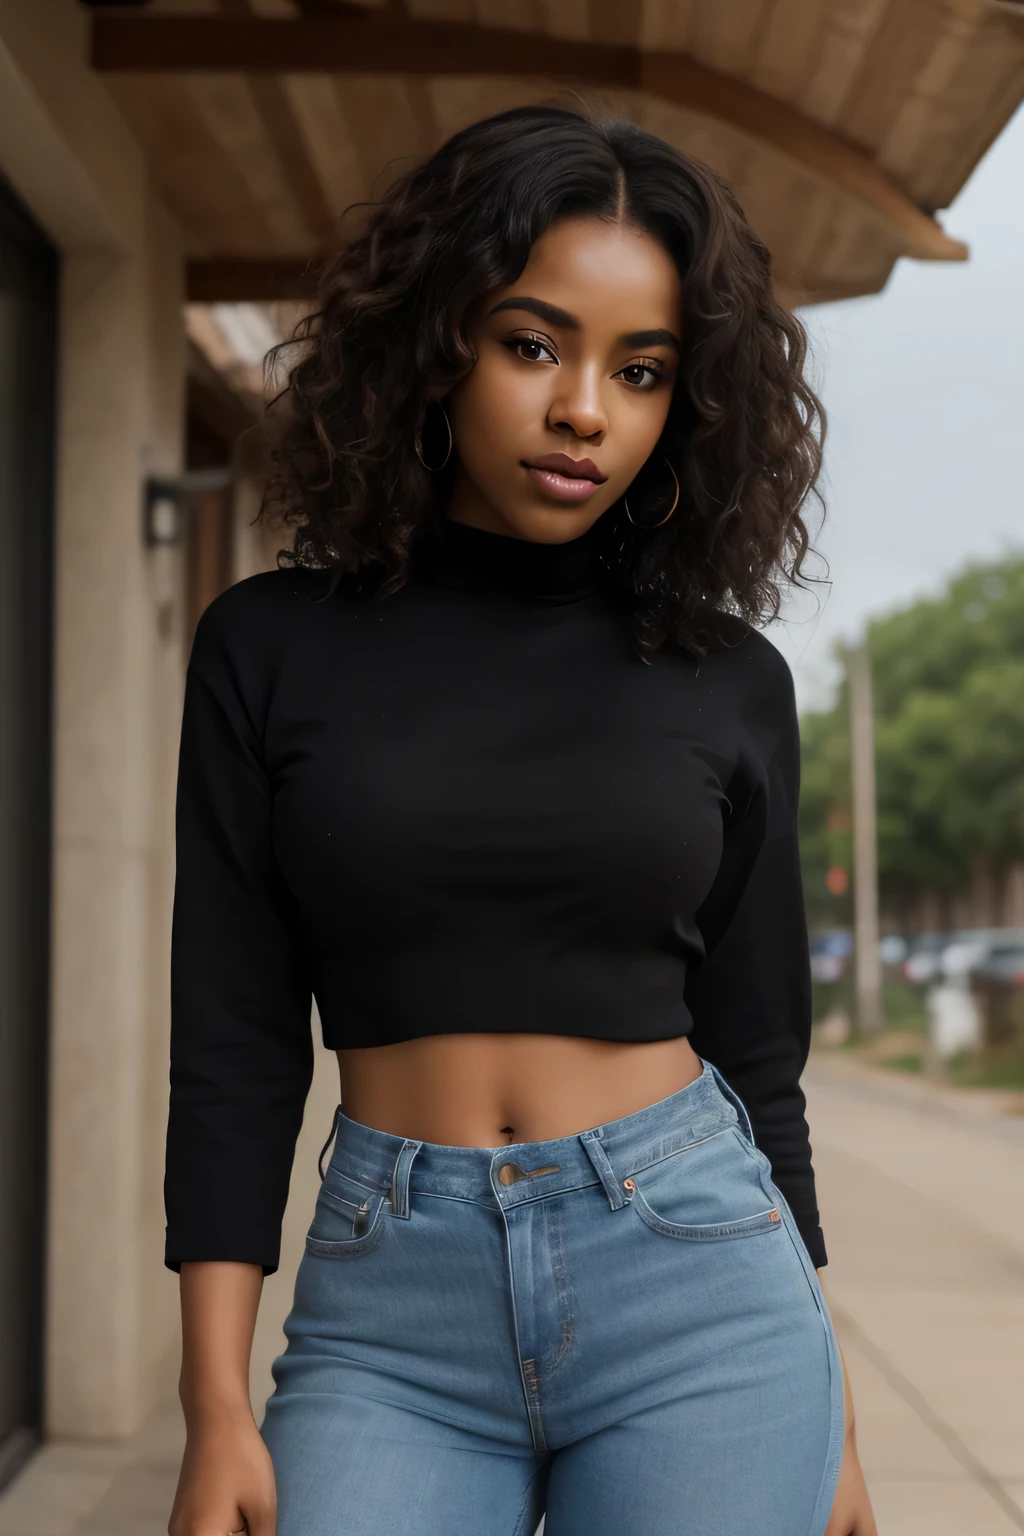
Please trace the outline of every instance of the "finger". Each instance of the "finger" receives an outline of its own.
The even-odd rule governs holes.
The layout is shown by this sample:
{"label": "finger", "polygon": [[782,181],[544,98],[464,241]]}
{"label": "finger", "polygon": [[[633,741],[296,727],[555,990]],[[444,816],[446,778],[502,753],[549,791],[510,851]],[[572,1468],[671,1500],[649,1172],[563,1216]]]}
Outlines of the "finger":
{"label": "finger", "polygon": [[247,1536],[275,1536],[276,1528],[276,1506],[272,1501],[257,1507],[248,1508],[245,1513],[243,1528]]}

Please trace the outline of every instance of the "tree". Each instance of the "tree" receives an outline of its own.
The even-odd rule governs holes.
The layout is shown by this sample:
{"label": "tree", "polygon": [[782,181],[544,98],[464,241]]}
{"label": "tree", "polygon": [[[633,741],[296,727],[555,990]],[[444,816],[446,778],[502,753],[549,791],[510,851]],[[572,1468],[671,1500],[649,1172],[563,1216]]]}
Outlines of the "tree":
{"label": "tree", "polygon": [[[925,889],[949,893],[963,889],[980,860],[995,872],[1024,857],[1024,559],[968,568],[939,598],[919,602],[870,624],[867,635],[875,684],[880,878],[884,900],[900,905]],[[806,880],[812,917],[828,909],[823,871],[837,857],[839,814],[849,806],[849,716],[845,683],[832,710],[804,716],[801,824]]]}

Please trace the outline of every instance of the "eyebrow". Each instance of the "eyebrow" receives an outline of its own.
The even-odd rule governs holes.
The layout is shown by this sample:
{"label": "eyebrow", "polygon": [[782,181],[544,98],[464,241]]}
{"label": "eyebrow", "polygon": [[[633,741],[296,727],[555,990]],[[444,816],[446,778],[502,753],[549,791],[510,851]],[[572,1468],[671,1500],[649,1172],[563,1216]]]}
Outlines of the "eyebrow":
{"label": "eyebrow", "polygon": [[673,332],[664,328],[658,328],[628,333],[620,339],[628,347],[638,349],[660,345],[666,345],[674,348],[677,352],[681,352],[681,343]]}
{"label": "eyebrow", "polygon": [[[580,322],[576,316],[558,306],[537,298],[528,296],[513,296],[503,300],[492,308],[489,315],[508,310],[518,310],[532,313],[549,324],[568,330],[580,330]],[[667,345],[681,352],[681,344],[677,336],[669,329],[657,328],[627,333],[620,338],[624,345],[633,348],[639,348]]]}
{"label": "eyebrow", "polygon": [[564,329],[580,330],[580,322],[576,317],[559,307],[537,298],[525,296],[512,296],[498,303],[489,313],[492,315],[504,310],[520,310],[532,313],[551,324]]}

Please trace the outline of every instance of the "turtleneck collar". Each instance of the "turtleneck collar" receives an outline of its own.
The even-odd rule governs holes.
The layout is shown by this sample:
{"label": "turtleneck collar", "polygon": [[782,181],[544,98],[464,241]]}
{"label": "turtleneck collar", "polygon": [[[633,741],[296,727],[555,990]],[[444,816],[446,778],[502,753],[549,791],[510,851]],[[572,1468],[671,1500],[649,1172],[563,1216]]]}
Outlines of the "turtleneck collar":
{"label": "turtleneck collar", "polygon": [[444,518],[420,536],[414,555],[414,574],[433,584],[473,591],[499,591],[543,601],[569,602],[592,596],[607,579],[599,555],[595,528],[567,543],[545,544],[502,535]]}

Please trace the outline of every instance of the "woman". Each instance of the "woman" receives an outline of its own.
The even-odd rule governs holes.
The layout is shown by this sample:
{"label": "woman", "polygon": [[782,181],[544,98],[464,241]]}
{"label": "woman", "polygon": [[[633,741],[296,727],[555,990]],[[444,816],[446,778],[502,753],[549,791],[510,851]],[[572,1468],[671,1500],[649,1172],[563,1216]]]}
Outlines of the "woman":
{"label": "woman", "polygon": [[[504,114],[462,132],[392,189],[322,278],[321,307],[293,370],[271,502],[299,527],[288,567],[231,588],[203,616],[190,665],[181,750],[166,1261],[182,1274],[186,1447],[172,1536],[272,1535],[294,1536],[530,1536],[545,1511],[547,1536],[848,1536],[874,1533],[839,1354],[814,1267],[825,1264],[799,1080],[808,1045],[808,964],[795,835],[799,745],[789,669],[757,630],[808,547],[800,509],[819,471],[818,402],[802,378],[803,330],[772,298],[768,257],[716,176],[641,130],[541,107]],[[261,1437],[249,1412],[248,1357],[263,1274],[274,1271],[293,1150],[311,1074],[310,996],[340,1062],[341,1106]]]}

